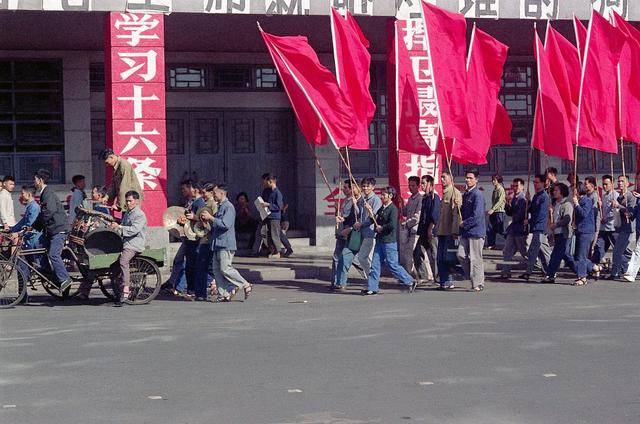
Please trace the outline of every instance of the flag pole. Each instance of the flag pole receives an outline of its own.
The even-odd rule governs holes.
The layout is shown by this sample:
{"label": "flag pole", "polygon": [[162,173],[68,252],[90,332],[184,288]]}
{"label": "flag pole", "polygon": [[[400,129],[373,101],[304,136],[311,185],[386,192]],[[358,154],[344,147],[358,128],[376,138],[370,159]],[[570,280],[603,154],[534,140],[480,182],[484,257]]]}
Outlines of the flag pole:
{"label": "flag pole", "polygon": [[620,139],[621,152],[622,172],[625,179],[626,180],[627,180],[626,169],[625,159],[624,152],[624,141],[622,137]]}
{"label": "flag pole", "polygon": [[[581,64],[582,70],[581,74],[580,87],[578,101],[578,109],[576,131],[576,142],[574,150],[574,196],[577,196],[577,170],[578,154],[579,138],[581,117],[582,99],[584,84],[584,80],[586,72],[586,67],[587,61],[593,22],[593,16],[594,10],[591,8],[591,15],[584,48],[584,57],[581,57]],[[580,53],[580,48],[577,49]],[[575,25],[575,19],[574,21],[574,27]]]}

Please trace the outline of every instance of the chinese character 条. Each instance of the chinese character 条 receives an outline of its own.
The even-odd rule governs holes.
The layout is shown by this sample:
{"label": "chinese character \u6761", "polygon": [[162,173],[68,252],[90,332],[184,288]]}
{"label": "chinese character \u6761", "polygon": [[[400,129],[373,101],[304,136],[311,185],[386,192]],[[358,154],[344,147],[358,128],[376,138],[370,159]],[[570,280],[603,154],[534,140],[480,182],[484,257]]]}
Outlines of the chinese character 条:
{"label": "chinese character \u6761", "polygon": [[469,18],[499,18],[498,13],[499,7],[498,0],[459,0],[459,9],[462,14]]}
{"label": "chinese character \u6761", "polygon": [[114,23],[116,29],[129,33],[116,35],[116,38],[131,40],[126,43],[133,47],[138,46],[141,40],[146,39],[158,39],[160,38],[158,34],[145,34],[145,33],[154,29],[160,24],[159,20],[148,14],[141,15],[129,14],[121,14],[121,20],[119,19]]}
{"label": "chinese character \u6761", "polygon": [[156,182],[161,172],[161,168],[151,166],[157,161],[152,159],[147,157],[147,158],[140,160],[133,158],[127,158],[127,160],[132,166],[137,176],[140,183],[142,189],[145,189],[145,185],[151,189],[155,189],[158,185]]}

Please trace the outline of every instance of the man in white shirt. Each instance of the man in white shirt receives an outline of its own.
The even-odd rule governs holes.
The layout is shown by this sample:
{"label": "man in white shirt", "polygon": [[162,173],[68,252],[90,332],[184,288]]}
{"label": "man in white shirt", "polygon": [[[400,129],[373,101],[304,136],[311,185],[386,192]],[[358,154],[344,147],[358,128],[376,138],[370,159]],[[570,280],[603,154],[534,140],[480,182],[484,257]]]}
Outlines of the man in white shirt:
{"label": "man in white shirt", "polygon": [[12,227],[16,224],[13,201],[11,193],[15,187],[15,179],[11,176],[6,175],[3,180],[0,189],[0,223],[4,229],[8,229]]}

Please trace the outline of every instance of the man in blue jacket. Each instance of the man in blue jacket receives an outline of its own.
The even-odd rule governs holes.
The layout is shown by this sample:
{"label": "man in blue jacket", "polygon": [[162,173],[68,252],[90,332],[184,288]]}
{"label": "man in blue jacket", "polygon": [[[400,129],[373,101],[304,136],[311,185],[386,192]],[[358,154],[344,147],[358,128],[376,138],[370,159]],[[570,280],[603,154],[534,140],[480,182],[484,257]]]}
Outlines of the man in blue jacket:
{"label": "man in blue jacket", "polygon": [[550,249],[546,233],[548,224],[550,198],[546,191],[544,186],[546,178],[544,175],[536,175],[533,182],[535,191],[536,192],[531,201],[528,209],[529,219],[524,221],[524,225],[529,227],[532,237],[527,256],[527,272],[521,276],[524,279],[529,280],[531,274],[533,274],[536,263],[540,256],[543,271],[546,276],[546,271],[549,259]]}
{"label": "man in blue jacket", "polygon": [[233,298],[239,289],[243,289],[246,300],[252,292],[252,285],[244,279],[232,265],[232,260],[237,249],[235,231],[235,220],[236,214],[234,205],[227,198],[228,191],[225,185],[219,184],[214,190],[214,199],[219,204],[217,212],[213,216],[205,209],[199,217],[204,221],[208,221],[211,226],[211,249],[213,253],[212,266],[219,295],[216,301],[227,302]]}
{"label": "man in blue jacket", "polygon": [[419,280],[435,280],[437,273],[436,261],[438,244],[437,237],[434,233],[434,229],[437,224],[440,211],[440,198],[434,190],[434,179],[431,175],[426,175],[421,178],[421,187],[424,194],[422,201],[420,218],[419,219],[417,232],[418,236],[418,241],[413,253],[416,272]]}
{"label": "man in blue jacket", "polygon": [[463,195],[463,201],[461,210],[462,220],[460,224],[460,241],[457,254],[459,260],[463,268],[465,276],[470,278],[471,282],[471,290],[476,291],[482,291],[484,288],[484,271],[483,258],[482,254],[486,235],[485,212],[485,206],[484,197],[477,186],[478,178],[478,174],[477,170],[468,170],[465,177],[467,189]]}
{"label": "man in blue jacket", "polygon": [[[27,186],[23,186],[21,192],[20,201],[25,207],[25,211],[24,215],[11,229],[11,233],[17,233],[23,230],[32,229],[25,233],[22,240],[23,246],[26,250],[41,248],[43,245],[43,233],[37,229],[33,228],[39,215],[41,210],[39,205],[35,200],[35,190]],[[29,255],[25,257],[37,270],[40,266],[41,255]],[[28,280],[30,273],[30,268],[21,261],[17,264],[22,271]]]}

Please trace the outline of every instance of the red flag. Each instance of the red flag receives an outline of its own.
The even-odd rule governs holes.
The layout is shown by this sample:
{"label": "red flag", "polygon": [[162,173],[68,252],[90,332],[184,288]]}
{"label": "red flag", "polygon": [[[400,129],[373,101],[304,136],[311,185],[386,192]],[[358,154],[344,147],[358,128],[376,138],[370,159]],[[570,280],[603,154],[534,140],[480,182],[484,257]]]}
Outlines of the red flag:
{"label": "red flag", "polygon": [[534,44],[534,51],[537,59],[538,75],[538,91],[532,143],[534,147],[550,156],[553,156],[573,161],[572,130],[570,123],[560,91],[553,76],[548,58],[541,41],[536,30]]}
{"label": "red flag", "polygon": [[[469,126],[473,129],[471,137],[452,147],[456,156],[456,147],[465,144],[477,153],[479,158],[483,158],[481,163],[486,163],[486,156],[490,147],[496,121],[496,114],[499,103],[498,96],[500,89],[504,65],[507,55],[508,47],[488,34],[478,29],[474,24],[471,40],[467,65],[467,109]],[[498,132],[505,132],[505,129],[497,129]]]}
{"label": "red flag", "polygon": [[498,99],[496,110],[496,114],[491,137],[491,146],[500,145],[508,145],[512,144],[511,134],[513,126],[511,119],[507,111],[501,102]]}
{"label": "red flag", "polygon": [[275,36],[260,30],[263,38],[280,76],[295,113],[302,132],[309,143],[320,144],[326,143],[325,130],[337,149],[352,144],[357,130],[355,121],[353,108],[350,102],[341,91],[333,74],[321,64],[313,48],[309,45],[306,37],[300,36]]}
{"label": "red flag", "polygon": [[356,21],[350,13],[346,11],[346,18],[342,17],[336,9],[332,8],[331,20],[337,80],[340,87],[347,98],[351,100],[357,120],[357,133],[353,143],[349,147],[354,149],[365,150],[370,148],[369,133],[369,126],[374,117],[376,106],[369,91],[370,81],[370,67],[371,57],[368,51],[369,43],[362,32]]}
{"label": "red flag", "polygon": [[395,60],[395,64],[396,74],[395,78],[396,86],[396,144],[397,150],[403,150],[411,153],[429,156],[432,152],[428,145],[424,140],[419,130],[420,112],[418,108],[418,104],[417,87],[414,74],[413,67],[406,45],[402,38],[402,32],[399,26],[399,20],[395,24],[394,49],[394,54],[389,56]]}
{"label": "red flag", "polygon": [[598,12],[593,12],[588,31],[584,57],[578,110],[577,133],[578,145],[610,153],[617,153],[617,147],[616,128],[618,119],[617,90],[617,65],[625,40],[624,35],[610,24]]}
{"label": "red flag", "polygon": [[[442,131],[445,137],[459,140],[463,140],[470,137],[469,123],[467,119],[466,104],[466,22],[463,15],[449,12],[423,1],[422,5],[429,55],[432,67],[432,73],[439,110]],[[439,153],[444,153],[444,149],[440,149]]]}
{"label": "red flag", "polygon": [[584,55],[584,52],[587,40],[587,29],[579,19],[574,15],[573,18],[574,29],[576,41],[580,62],[582,63]]}
{"label": "red flag", "polygon": [[575,134],[581,73],[580,61],[577,48],[574,46],[552,27],[550,23],[547,26],[547,34],[545,42],[545,50],[551,71],[561,96],[564,106],[565,114],[569,117],[569,121],[572,129],[572,144],[576,143]]}
{"label": "red flag", "polygon": [[627,42],[621,53],[619,64],[619,85],[618,122],[618,138],[624,138],[640,144],[640,82],[638,76],[640,73],[640,32],[616,13],[613,11],[613,20],[616,27],[625,35]]}

